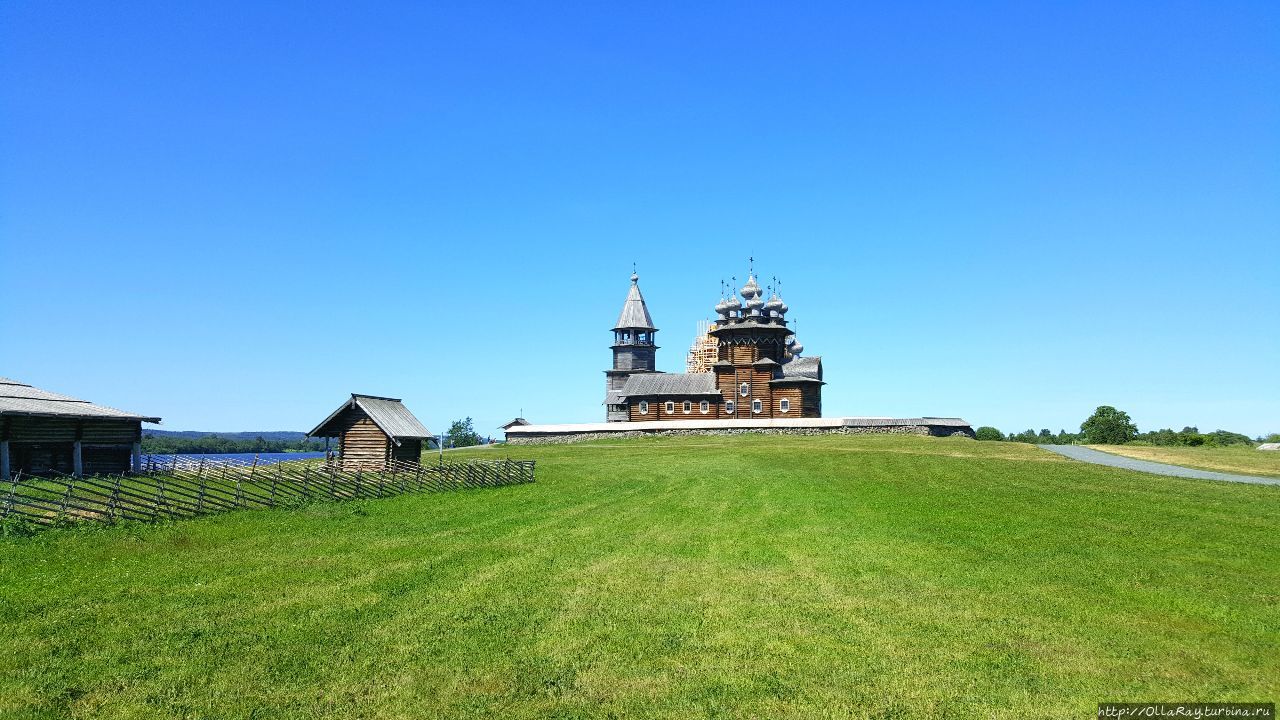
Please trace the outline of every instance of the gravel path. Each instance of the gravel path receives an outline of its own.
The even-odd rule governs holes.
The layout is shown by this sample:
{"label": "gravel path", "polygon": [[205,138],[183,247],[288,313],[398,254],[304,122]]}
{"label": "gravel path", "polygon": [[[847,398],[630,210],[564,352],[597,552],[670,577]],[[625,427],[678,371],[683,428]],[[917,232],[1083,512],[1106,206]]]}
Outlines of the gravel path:
{"label": "gravel path", "polygon": [[1280,478],[1273,478],[1225,473],[1193,469],[1175,465],[1141,460],[1110,454],[1082,446],[1066,445],[1039,445],[1040,448],[1080,461],[1167,476],[1269,485],[1280,485]]}

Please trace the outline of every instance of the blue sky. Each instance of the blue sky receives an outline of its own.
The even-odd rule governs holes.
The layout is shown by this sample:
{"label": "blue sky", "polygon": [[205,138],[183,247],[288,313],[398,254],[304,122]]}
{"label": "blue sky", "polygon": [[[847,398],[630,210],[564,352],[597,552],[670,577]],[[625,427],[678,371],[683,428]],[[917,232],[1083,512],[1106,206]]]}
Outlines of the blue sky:
{"label": "blue sky", "polygon": [[12,2],[0,4],[0,375],[160,417],[170,429],[241,430],[308,429],[353,391],[401,397],[435,431],[466,415],[485,433],[521,410],[534,422],[600,421],[610,333],[635,263],[660,335],[659,368],[679,372],[698,320],[711,316],[721,278],[744,277],[751,254],[764,278],[779,275],[808,354],[824,356],[826,415],[956,415],[1006,430],[1075,428],[1100,403],[1127,409],[1142,429],[1189,426],[1280,433],[1280,5],[1265,3],[752,4],[449,3],[426,4]]}

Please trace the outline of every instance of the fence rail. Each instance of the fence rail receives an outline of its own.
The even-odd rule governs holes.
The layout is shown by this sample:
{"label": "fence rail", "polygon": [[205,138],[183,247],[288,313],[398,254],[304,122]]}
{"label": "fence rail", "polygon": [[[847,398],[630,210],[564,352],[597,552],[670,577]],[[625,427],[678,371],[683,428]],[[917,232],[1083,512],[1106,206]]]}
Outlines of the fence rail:
{"label": "fence rail", "polygon": [[372,468],[344,468],[336,462],[288,461],[266,465],[236,460],[208,460],[184,455],[146,463],[141,473],[82,477],[14,477],[7,488],[0,488],[0,520],[19,519],[46,526],[78,522],[153,521],[196,516],[239,509],[290,506],[321,500],[337,501],[367,498],[379,498],[417,492],[437,492],[530,483],[535,481],[534,460],[480,460],[424,466],[396,461]]}

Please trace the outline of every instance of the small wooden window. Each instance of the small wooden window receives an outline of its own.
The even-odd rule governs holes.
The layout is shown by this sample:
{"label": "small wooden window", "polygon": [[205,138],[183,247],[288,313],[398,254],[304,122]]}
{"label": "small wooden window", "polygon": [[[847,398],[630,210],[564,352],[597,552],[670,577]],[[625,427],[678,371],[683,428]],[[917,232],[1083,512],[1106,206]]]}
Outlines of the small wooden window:
{"label": "small wooden window", "polygon": [[709,402],[705,400],[700,402],[700,413],[705,414],[709,413]]}
{"label": "small wooden window", "polygon": [[692,409],[692,405],[691,401],[684,401],[683,404],[682,410],[684,414],[689,414]]}
{"label": "small wooden window", "polygon": [[665,409],[668,414],[673,414],[675,409],[675,405],[673,401],[668,401],[665,405]]}
{"label": "small wooden window", "polygon": [[790,406],[789,398],[784,398],[780,400],[779,405],[780,410],[783,414],[789,412]]}
{"label": "small wooden window", "polygon": [[739,390],[741,397],[748,397],[750,393],[750,386],[748,382],[743,382],[740,386]]}
{"label": "small wooden window", "polygon": [[649,409],[647,401],[641,401],[639,404],[639,413],[643,415],[648,414]]}
{"label": "small wooden window", "polygon": [[762,412],[762,400],[758,399],[754,399],[752,402],[752,413],[758,413]]}
{"label": "small wooden window", "polygon": [[734,413],[736,408],[734,400],[727,400],[725,403],[725,409],[726,413],[730,415]]}

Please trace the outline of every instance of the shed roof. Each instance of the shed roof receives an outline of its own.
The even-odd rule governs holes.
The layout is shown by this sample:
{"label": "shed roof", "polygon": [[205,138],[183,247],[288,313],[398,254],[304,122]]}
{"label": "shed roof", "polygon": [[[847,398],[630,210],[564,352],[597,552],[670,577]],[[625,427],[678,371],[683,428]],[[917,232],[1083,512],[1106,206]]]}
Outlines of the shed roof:
{"label": "shed roof", "polygon": [[532,423],[521,417],[517,417],[512,420],[498,427],[504,430],[517,426],[528,425]]}
{"label": "shed roof", "polygon": [[821,356],[813,357],[796,357],[782,365],[782,379],[806,378],[821,381],[822,373]]}
{"label": "shed roof", "polygon": [[0,377],[0,415],[62,417],[81,419],[102,419],[135,420],[156,423],[161,422],[159,417],[143,416],[92,403],[88,401],[40,389],[12,379]]}
{"label": "shed roof", "polygon": [[330,426],[344,410],[358,409],[368,416],[375,425],[394,440],[405,439],[431,439],[435,437],[402,403],[400,399],[358,394],[353,393],[350,400],[345,402],[327,418],[306,435],[310,437],[331,437],[336,436],[335,428]]}
{"label": "shed roof", "polygon": [[720,391],[717,389],[715,375],[711,373],[647,373],[629,376],[626,383],[618,395],[623,397],[642,396],[656,396],[675,395],[679,396],[700,395],[720,395]]}

